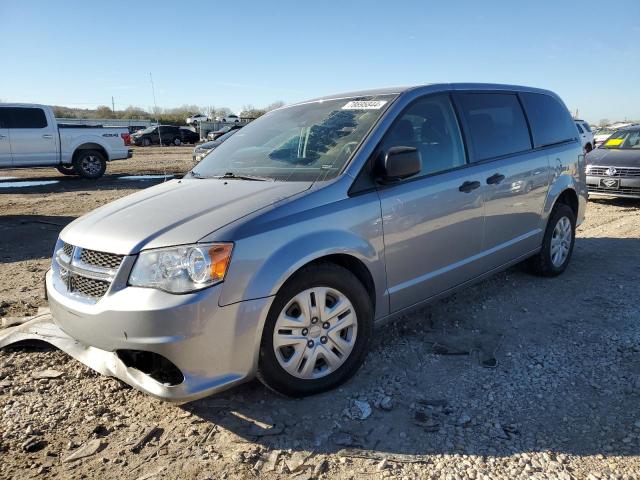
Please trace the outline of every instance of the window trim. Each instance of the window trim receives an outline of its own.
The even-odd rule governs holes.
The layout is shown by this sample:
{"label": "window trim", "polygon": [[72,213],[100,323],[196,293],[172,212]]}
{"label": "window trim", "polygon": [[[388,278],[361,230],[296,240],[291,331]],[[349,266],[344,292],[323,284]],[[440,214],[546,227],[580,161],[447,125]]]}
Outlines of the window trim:
{"label": "window trim", "polygon": [[[523,104],[520,98],[520,91],[516,90],[457,90],[453,92],[453,98],[456,103],[456,108],[460,109],[460,116],[465,126],[465,130],[468,136],[467,141],[469,145],[469,164],[482,164],[504,159],[517,155],[525,154],[537,150],[534,146],[533,137],[531,126]],[[480,160],[474,160],[477,156],[472,142],[471,133],[466,117],[463,112],[461,97],[466,94],[490,94],[511,95],[515,96],[524,118],[528,133],[529,143],[529,148],[496,156],[490,157]]]}

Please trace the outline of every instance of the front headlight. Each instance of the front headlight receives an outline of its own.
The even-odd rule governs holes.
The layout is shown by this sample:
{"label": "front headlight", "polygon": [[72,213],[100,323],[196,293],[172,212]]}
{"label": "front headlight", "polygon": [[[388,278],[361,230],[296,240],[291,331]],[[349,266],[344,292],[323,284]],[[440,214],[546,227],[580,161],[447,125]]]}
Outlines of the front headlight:
{"label": "front headlight", "polygon": [[233,243],[216,243],[212,244],[198,244],[142,251],[137,258],[129,278],[129,285],[134,286],[155,288],[173,293],[186,293],[196,291],[219,283],[224,280],[230,261],[233,247]]}

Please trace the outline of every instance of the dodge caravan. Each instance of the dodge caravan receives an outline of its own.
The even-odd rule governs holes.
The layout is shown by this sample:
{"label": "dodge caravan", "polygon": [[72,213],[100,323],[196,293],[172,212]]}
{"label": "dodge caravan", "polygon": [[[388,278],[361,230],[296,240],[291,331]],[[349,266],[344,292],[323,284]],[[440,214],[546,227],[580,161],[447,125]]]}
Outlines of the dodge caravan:
{"label": "dodge caravan", "polygon": [[211,152],[182,179],[173,180],[112,202],[74,221],[61,232],[45,282],[52,314],[59,333],[73,339],[73,355],[100,372],[112,375],[155,397],[173,401],[186,401],[212,394],[257,376],[273,390],[291,396],[303,396],[331,389],[355,374],[368,352],[374,326],[525,260],[533,272],[547,277],[562,274],[571,259],[576,227],[583,219],[587,197],[582,146],[568,109],[555,93],[534,88],[483,84],[440,84],[333,95],[279,108],[252,122]]}

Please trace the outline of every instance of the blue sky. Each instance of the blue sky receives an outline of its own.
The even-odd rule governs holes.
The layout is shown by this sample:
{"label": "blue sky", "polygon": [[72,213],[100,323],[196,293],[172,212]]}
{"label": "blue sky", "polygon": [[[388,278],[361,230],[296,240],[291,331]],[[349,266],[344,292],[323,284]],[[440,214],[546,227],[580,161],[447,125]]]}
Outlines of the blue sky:
{"label": "blue sky", "polygon": [[523,84],[555,90],[572,110],[589,120],[640,118],[640,0],[617,0],[614,5],[590,0],[479,1],[475,0],[367,2],[358,0],[288,1],[229,1],[225,2],[133,1],[121,2],[0,0],[0,100],[94,107],[115,100],[117,109],[132,105],[149,109],[153,103],[148,72],[153,72],[158,106],[172,107],[184,104],[227,106],[236,111],[246,104],[262,106],[277,100],[291,102],[326,94],[363,88],[438,82],[471,81]]}

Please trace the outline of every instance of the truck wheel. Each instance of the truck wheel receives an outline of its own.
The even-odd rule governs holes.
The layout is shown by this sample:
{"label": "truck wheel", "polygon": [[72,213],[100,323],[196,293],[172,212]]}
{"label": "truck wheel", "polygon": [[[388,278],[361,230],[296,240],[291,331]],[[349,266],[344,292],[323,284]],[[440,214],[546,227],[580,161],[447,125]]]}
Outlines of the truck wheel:
{"label": "truck wheel", "polygon": [[557,203],[554,207],[550,215],[542,244],[542,249],[538,254],[528,260],[529,266],[533,273],[542,276],[552,277],[559,275],[564,272],[570,260],[575,242],[575,226],[576,220],[572,209],[567,205],[563,203]]}
{"label": "truck wheel", "polygon": [[147,147],[151,145],[151,143],[150,139],[146,138],[145,137],[142,141],[142,146]]}
{"label": "truck wheel", "polygon": [[73,165],[60,165],[56,167],[57,170],[64,175],[72,176],[77,174]]}
{"label": "truck wheel", "polygon": [[175,138],[173,141],[173,144],[176,146],[180,146],[182,142],[181,141],[179,138]]}
{"label": "truck wheel", "polygon": [[266,386],[279,393],[290,396],[300,397],[322,392],[338,386],[355,374],[362,364],[368,351],[373,332],[373,307],[367,291],[354,274],[343,267],[330,263],[323,263],[306,267],[293,276],[279,291],[270,309],[263,331],[259,355],[258,377]]}
{"label": "truck wheel", "polygon": [[102,176],[106,170],[106,161],[102,153],[96,150],[80,150],[75,156],[73,164],[76,173],[82,177],[88,179],[96,179]]}

